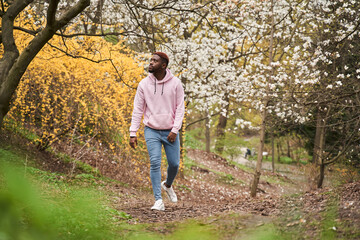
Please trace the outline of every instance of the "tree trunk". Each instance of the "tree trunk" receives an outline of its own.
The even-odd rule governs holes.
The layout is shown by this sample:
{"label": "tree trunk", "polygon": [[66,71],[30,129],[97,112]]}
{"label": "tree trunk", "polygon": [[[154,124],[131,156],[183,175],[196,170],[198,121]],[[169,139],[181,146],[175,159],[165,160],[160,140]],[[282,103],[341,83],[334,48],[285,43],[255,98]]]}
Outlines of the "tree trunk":
{"label": "tree trunk", "polygon": [[269,65],[271,68],[268,78],[268,81],[266,87],[266,94],[264,98],[263,105],[261,123],[260,137],[260,141],[258,153],[256,169],[254,174],[254,178],[251,187],[251,197],[256,197],[257,187],[260,179],[263,154],[265,136],[266,126],[267,107],[269,100],[270,85],[272,81],[272,77],[274,73],[274,69],[275,68],[271,67],[273,60],[273,45],[275,25],[274,17],[274,13],[273,9],[274,5],[274,0],[271,0],[271,33],[269,47]]}
{"label": "tree trunk", "polygon": [[320,113],[318,112],[317,114],[316,129],[314,143],[313,152],[312,163],[316,164],[320,161],[318,161],[321,151],[320,146],[321,145],[320,143],[321,127],[321,123],[322,119]]}
{"label": "tree trunk", "polygon": [[[184,127],[182,127],[179,132],[180,147],[180,151],[181,157],[181,159],[184,153],[184,143],[185,135],[185,131]],[[182,158],[181,160],[183,160]]]}
{"label": "tree trunk", "polygon": [[323,155],[323,151],[325,143],[325,126],[326,122],[325,119],[320,119],[323,121],[320,121],[321,123],[320,139],[319,142],[320,143],[319,154],[318,158],[320,170],[319,168],[319,174],[317,186],[319,188],[321,188],[323,183],[325,171],[325,167]]}
{"label": "tree trunk", "polygon": [[289,136],[286,137],[287,145],[287,157],[291,158],[291,150]]}
{"label": "tree trunk", "polygon": [[206,147],[206,152],[210,153],[210,145],[211,141],[210,136],[210,125],[209,127],[210,122],[210,118],[208,114],[208,111],[206,111],[205,129],[205,133]]}
{"label": "tree trunk", "polygon": [[[251,197],[255,197],[256,195],[257,187],[260,179],[262,163],[263,153],[265,136],[265,132],[266,116],[266,106],[263,110],[262,113],[262,117],[260,133],[260,142],[258,151],[256,169],[254,174],[254,178],[252,182],[251,189]],[[267,102],[263,103],[266,104],[265,106],[267,105]]]}
{"label": "tree trunk", "polygon": [[280,144],[278,140],[277,143],[277,160],[279,164],[280,162],[280,155],[281,157],[280,148]]}
{"label": "tree trunk", "polygon": [[224,149],[225,133],[227,122],[229,106],[230,106],[228,94],[227,96],[226,94],[225,99],[226,103],[225,108],[224,106],[226,112],[224,117],[223,113],[222,115],[221,113],[219,117],[219,122],[217,126],[216,136],[215,151],[221,155]]}
{"label": "tree trunk", "polygon": [[90,34],[96,34],[96,33],[98,26],[97,24],[102,23],[102,12],[104,1],[105,0],[98,0],[98,1],[97,5],[96,10],[93,17],[92,18],[89,16],[93,22],[95,24],[92,24],[90,30]]}
{"label": "tree trunk", "polygon": [[325,132],[326,128],[325,127],[326,123],[325,119],[322,115],[320,109],[318,109],[316,126],[316,130],[314,143],[313,164],[314,164],[319,167],[319,172],[318,172],[316,177],[315,178],[316,184],[315,182],[312,184],[317,186],[317,188],[321,188],[323,183],[325,170],[325,166],[323,156],[323,152],[325,141]]}
{"label": "tree trunk", "polygon": [[317,184],[317,188],[322,188],[323,183],[324,179],[325,171],[325,165],[323,162],[320,166],[320,170]]}
{"label": "tree trunk", "polygon": [[0,110],[0,134],[1,132],[3,121],[4,118],[6,113],[4,115],[2,111],[1,112],[1,107]]}
{"label": "tree trunk", "polygon": [[272,131],[271,139],[272,151],[271,149],[272,157],[272,171],[274,174],[275,170],[275,151],[274,136],[274,131]]}
{"label": "tree trunk", "polygon": [[182,126],[179,132],[180,144],[180,163],[181,169],[180,167],[179,171],[180,169],[179,174],[181,178],[184,178],[184,163],[185,159],[184,159],[186,151],[184,146],[185,144],[186,130],[185,126],[187,114],[187,103],[185,100],[185,109],[184,116],[182,124]]}
{"label": "tree trunk", "polygon": [[184,178],[184,162],[185,150],[184,146],[185,134],[185,129],[186,128],[182,127],[179,132],[180,144],[180,165],[178,174],[180,178]]}
{"label": "tree trunk", "polygon": [[283,147],[282,146],[284,145],[280,144],[279,143],[280,155],[283,156],[284,156],[284,154]]}

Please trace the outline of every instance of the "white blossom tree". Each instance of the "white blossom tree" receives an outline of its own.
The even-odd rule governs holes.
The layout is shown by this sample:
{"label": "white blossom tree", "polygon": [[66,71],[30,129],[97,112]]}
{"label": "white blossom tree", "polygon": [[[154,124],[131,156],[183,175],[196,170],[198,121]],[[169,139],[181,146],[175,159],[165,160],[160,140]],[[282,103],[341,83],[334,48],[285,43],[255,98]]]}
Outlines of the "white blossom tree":
{"label": "white blossom tree", "polygon": [[308,89],[294,88],[294,96],[293,100],[308,109],[308,119],[307,126],[314,126],[315,132],[314,139],[312,139],[313,151],[313,163],[317,166],[319,170],[313,184],[316,187],[322,187],[324,178],[325,166],[348,156],[358,148],[360,136],[359,135],[359,112],[357,106],[359,106],[359,82],[360,64],[358,52],[359,47],[360,5],[357,1],[314,1],[308,6],[310,31],[308,31],[308,36],[312,39],[313,51],[318,56],[316,64],[316,68],[321,72],[320,77],[318,82]]}

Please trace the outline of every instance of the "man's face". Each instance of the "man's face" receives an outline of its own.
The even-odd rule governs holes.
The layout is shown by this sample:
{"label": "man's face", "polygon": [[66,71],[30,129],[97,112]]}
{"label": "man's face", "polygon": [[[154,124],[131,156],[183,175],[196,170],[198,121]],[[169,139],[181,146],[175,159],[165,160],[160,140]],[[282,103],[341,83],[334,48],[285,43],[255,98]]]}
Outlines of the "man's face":
{"label": "man's face", "polygon": [[151,73],[153,73],[158,71],[162,69],[164,64],[165,67],[165,64],[163,63],[161,57],[157,55],[153,55],[151,59],[150,58],[150,62],[148,70]]}

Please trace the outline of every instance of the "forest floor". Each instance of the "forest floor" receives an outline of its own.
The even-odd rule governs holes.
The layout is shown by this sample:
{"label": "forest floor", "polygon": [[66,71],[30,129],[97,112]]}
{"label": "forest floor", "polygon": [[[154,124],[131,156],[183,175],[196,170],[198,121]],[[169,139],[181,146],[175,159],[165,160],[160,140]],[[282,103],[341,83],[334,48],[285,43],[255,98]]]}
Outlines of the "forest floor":
{"label": "forest floor", "polygon": [[[250,197],[249,187],[253,176],[252,162],[245,165],[247,160],[238,158],[230,162],[212,153],[189,149],[186,155],[193,161],[188,172],[173,185],[180,201],[176,204],[170,203],[164,194],[166,209],[163,213],[149,210],[154,201],[151,192],[145,195],[135,190],[126,192],[130,189],[123,190],[128,194],[121,194],[115,198],[116,205],[133,217],[128,223],[170,223],[156,225],[153,230],[163,233],[171,233],[174,223],[188,219],[196,219],[205,225],[210,225],[222,236],[218,239],[280,239],[322,239],[360,239],[360,181],[336,187],[329,178],[324,184],[324,188],[311,191],[302,165],[275,164],[277,171],[273,173],[267,170],[272,163],[264,162],[262,174],[256,198]],[[330,179],[331,173],[327,172]]]}
{"label": "forest floor", "polygon": [[[133,191],[129,194],[123,194],[118,198],[119,204],[122,203],[122,210],[129,213],[133,217],[133,221],[144,222],[160,222],[177,221],[190,218],[212,216],[218,214],[233,212],[243,212],[265,216],[272,216],[279,213],[279,202],[282,195],[301,191],[301,189],[295,189],[295,186],[304,186],[301,184],[296,184],[290,179],[284,175],[276,173],[264,172],[261,180],[256,199],[250,196],[249,186],[253,176],[252,169],[235,163],[230,163],[226,160],[214,154],[205,152],[200,150],[193,150],[189,149],[187,155],[190,160],[189,169],[183,177],[178,177],[174,185],[179,201],[177,204],[170,203],[164,193],[163,195],[166,207],[166,212],[155,212],[149,210],[153,203],[153,197],[151,192],[145,196],[142,192]],[[276,183],[281,181],[281,185]]]}
{"label": "forest floor", "polygon": [[[265,162],[258,188],[257,197],[251,198],[249,188],[253,175],[253,163],[241,158],[229,161],[217,155],[199,150],[187,149],[187,159],[184,173],[180,174],[173,185],[178,197],[178,203],[171,203],[163,193],[166,210],[162,212],[149,210],[154,201],[150,186],[133,186],[116,182],[104,182],[99,179],[101,189],[106,191],[112,207],[127,214],[126,219],[119,217],[119,221],[125,221],[130,225],[144,225],[147,232],[159,234],[165,238],[190,221],[212,233],[212,238],[206,239],[360,239],[360,181],[340,185],[337,180],[332,181],[332,172],[327,172],[327,180],[322,189],[310,190],[303,165],[276,164],[275,174],[268,170],[269,163]],[[37,153],[29,144],[16,140],[17,146],[26,145],[26,151],[30,150],[37,154],[41,168],[54,172],[62,171],[67,173],[72,166],[68,163],[63,163],[49,152]],[[106,169],[102,169],[102,174],[106,176]],[[3,138],[8,144],[13,142]]]}

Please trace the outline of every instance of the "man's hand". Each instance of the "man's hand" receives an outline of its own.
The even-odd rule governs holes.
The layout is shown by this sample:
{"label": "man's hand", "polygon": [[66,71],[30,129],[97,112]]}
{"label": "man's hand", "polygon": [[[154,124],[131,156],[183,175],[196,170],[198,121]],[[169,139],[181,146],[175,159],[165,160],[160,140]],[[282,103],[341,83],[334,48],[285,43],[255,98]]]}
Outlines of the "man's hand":
{"label": "man's hand", "polygon": [[129,143],[132,148],[135,149],[137,144],[137,137],[130,137],[130,139]]}
{"label": "man's hand", "polygon": [[176,134],[172,132],[170,132],[167,138],[167,140],[171,143],[175,142],[177,134]]}

